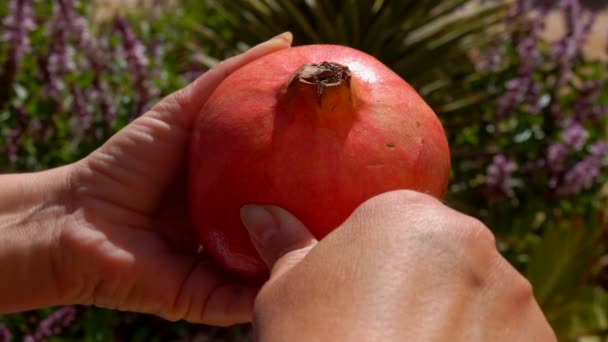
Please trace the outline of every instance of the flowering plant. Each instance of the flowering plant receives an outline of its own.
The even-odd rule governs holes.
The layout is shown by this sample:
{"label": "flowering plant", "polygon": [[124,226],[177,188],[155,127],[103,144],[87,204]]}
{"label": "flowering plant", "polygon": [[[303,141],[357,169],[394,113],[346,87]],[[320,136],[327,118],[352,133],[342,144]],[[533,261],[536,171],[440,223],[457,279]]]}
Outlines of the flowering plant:
{"label": "flowering plant", "polygon": [[[534,187],[531,195],[550,201],[568,199],[585,192],[596,192],[605,170],[608,154],[608,143],[604,129],[608,115],[608,94],[606,86],[608,67],[605,62],[587,60],[581,51],[586,37],[595,19],[593,15],[583,10],[578,1],[562,0],[561,5],[568,30],[564,36],[557,41],[550,43],[540,38],[550,6],[541,7],[533,18],[526,14],[531,1],[518,1],[513,8],[509,19],[513,28],[504,39],[510,43],[490,47],[490,51],[478,64],[480,72],[489,73],[489,77],[481,84],[472,84],[473,88],[480,85],[494,101],[490,101],[480,110],[481,117],[466,128],[476,130],[476,139],[488,139],[479,145],[471,141],[471,131],[454,134],[456,156],[463,151],[467,145],[474,147],[484,163],[491,161],[487,168],[487,174],[482,183],[474,183],[474,187],[483,189],[483,195],[493,203],[508,199],[519,199]],[[455,190],[469,189],[470,185],[456,182]],[[470,176],[457,179],[471,180]]]}
{"label": "flowering plant", "polygon": [[170,44],[162,45],[159,37],[148,39],[145,43],[136,36],[134,27],[123,17],[117,16],[110,22],[98,24],[93,32],[86,12],[90,7],[86,1],[68,0],[47,1],[11,0],[6,8],[0,7],[2,30],[0,50],[0,137],[0,171],[33,170],[64,164],[86,155],[114,132],[138,115],[152,102],[159,99],[161,94],[184,85],[191,75],[167,77],[172,65],[159,67],[162,60],[171,58]]}
{"label": "flowering plant", "polygon": [[[583,46],[596,17],[576,0],[546,1],[537,7],[535,1],[517,0],[506,20],[509,30],[482,51],[477,59],[478,74],[463,85],[474,91],[482,90],[487,96],[475,110],[458,114],[458,118],[446,118],[447,125],[458,123],[449,130],[454,163],[454,175],[448,200],[454,207],[480,218],[494,230],[501,251],[533,284],[536,297],[552,325],[562,340],[573,339],[583,334],[600,333],[608,328],[608,323],[604,318],[608,311],[607,283],[605,218],[606,196],[604,185],[608,175],[608,140],[606,134],[608,114],[608,63],[604,60],[592,60],[584,55]],[[542,35],[549,13],[558,9],[563,16],[566,33],[556,41],[547,41]]]}

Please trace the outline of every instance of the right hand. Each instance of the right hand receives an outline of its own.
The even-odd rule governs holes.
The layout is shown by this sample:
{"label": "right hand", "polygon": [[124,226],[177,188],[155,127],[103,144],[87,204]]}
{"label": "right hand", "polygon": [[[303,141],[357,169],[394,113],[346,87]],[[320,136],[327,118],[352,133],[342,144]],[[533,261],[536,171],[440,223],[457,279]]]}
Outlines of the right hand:
{"label": "right hand", "polygon": [[347,221],[318,243],[301,222],[284,210],[271,206],[245,206],[240,214],[256,247],[272,271],[271,276],[258,295],[254,307],[254,326],[257,338],[262,341],[481,341],[557,341],[555,336],[534,298],[531,286],[497,251],[493,235],[480,221],[450,209],[432,197],[411,191],[394,191],[371,199],[359,207]]}

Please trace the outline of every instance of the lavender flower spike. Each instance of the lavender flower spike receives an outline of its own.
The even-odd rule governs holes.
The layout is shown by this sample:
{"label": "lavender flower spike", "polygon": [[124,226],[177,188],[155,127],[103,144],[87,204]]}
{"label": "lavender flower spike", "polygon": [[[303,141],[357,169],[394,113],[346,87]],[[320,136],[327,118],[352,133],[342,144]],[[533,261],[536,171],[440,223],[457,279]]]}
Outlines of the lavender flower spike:
{"label": "lavender flower spike", "polygon": [[10,330],[5,326],[4,325],[0,325],[0,342],[8,342],[12,340],[12,334]]}
{"label": "lavender flower spike", "polygon": [[148,59],[145,53],[145,46],[137,38],[127,20],[121,17],[116,17],[115,22],[115,26],[122,36],[122,47],[126,56],[129,67],[132,77],[133,84],[137,90],[138,94],[132,118],[139,115],[143,112],[145,105],[153,91],[151,83],[147,76],[148,72],[147,68],[149,63]]}
{"label": "lavender flower spike", "polygon": [[58,309],[51,314],[39,323],[33,335],[29,335],[24,338],[24,341],[31,342],[46,341],[48,337],[60,334],[62,330],[70,326],[76,318],[76,308],[72,306],[67,306]]}
{"label": "lavender flower spike", "polygon": [[599,177],[600,175],[601,164],[598,159],[592,156],[588,156],[579,162],[570,170],[564,175],[563,183],[558,187],[557,192],[560,195],[574,195],[584,190],[591,188]]}
{"label": "lavender flower spike", "polygon": [[488,167],[485,182],[490,187],[509,197],[514,196],[513,186],[514,186],[512,175],[517,169],[517,164],[502,154],[499,154],[494,156],[492,163]]}
{"label": "lavender flower spike", "polygon": [[587,130],[578,122],[571,122],[562,132],[562,138],[565,144],[574,151],[580,151],[583,147],[588,138],[589,134]]}
{"label": "lavender flower spike", "polygon": [[9,42],[11,48],[10,52],[11,58],[17,61],[22,57],[24,53],[28,51],[30,47],[28,33],[35,28],[35,23],[33,17],[33,0],[11,0],[9,4],[9,14],[3,21],[4,31],[4,39]]}
{"label": "lavender flower spike", "polygon": [[608,163],[608,141],[600,141],[590,146],[589,149],[590,154],[596,158],[601,162],[602,166],[606,166]]}
{"label": "lavender flower spike", "polygon": [[582,160],[575,164],[573,168],[568,171],[565,175],[562,183],[557,189],[557,193],[563,196],[574,195],[595,185],[600,178],[602,168],[608,164],[608,141],[601,141],[590,146],[589,149],[590,154]]}

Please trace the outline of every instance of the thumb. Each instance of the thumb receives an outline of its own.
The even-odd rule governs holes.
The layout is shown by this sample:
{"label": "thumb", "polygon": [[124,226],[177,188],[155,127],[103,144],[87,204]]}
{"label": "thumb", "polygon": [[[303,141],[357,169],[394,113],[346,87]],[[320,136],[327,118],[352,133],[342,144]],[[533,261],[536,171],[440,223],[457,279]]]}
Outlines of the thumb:
{"label": "thumb", "polygon": [[248,231],[252,242],[256,249],[271,271],[271,278],[277,277],[290,269],[302,260],[306,255],[318,242],[306,227],[295,217],[284,209],[274,206],[245,205],[241,208],[240,213],[241,219],[245,227]]}

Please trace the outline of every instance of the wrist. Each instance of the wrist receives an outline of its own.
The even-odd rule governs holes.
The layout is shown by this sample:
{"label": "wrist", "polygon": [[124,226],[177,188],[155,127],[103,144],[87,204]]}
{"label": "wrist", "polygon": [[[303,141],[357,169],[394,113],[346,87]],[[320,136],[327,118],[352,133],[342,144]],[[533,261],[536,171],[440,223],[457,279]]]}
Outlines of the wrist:
{"label": "wrist", "polygon": [[41,172],[6,175],[0,176],[0,244],[0,301],[0,313],[14,312],[55,305],[63,304],[65,290],[59,277],[56,250],[59,233],[69,216],[70,208],[68,180],[69,166]]}

